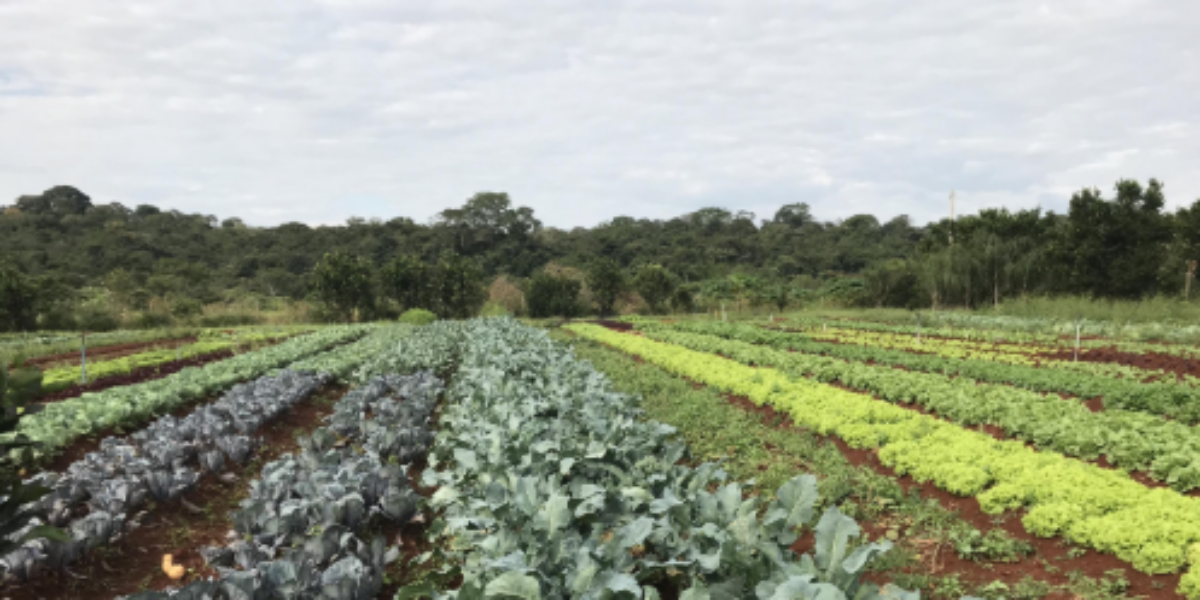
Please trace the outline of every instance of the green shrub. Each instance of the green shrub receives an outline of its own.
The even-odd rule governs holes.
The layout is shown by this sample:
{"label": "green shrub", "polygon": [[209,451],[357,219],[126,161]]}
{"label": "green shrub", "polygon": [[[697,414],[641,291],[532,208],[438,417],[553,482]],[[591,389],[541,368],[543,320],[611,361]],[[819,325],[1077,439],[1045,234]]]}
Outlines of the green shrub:
{"label": "green shrub", "polygon": [[211,315],[200,318],[197,324],[202,327],[209,328],[215,328],[234,327],[260,324],[262,320],[258,316],[251,314],[245,314],[231,313],[227,314]]}
{"label": "green shrub", "polygon": [[479,316],[484,317],[495,317],[512,316],[508,309],[500,303],[493,301],[489,301],[482,308]]}
{"label": "green shrub", "polygon": [[171,316],[165,313],[160,312],[146,311],[137,314],[128,325],[135,329],[154,329],[170,327],[174,322]]}
{"label": "green shrub", "polygon": [[415,325],[426,325],[432,323],[437,320],[437,316],[430,311],[418,308],[414,308],[406,311],[398,318],[399,322]]}
{"label": "green shrub", "polygon": [[96,306],[84,306],[79,311],[76,316],[77,327],[81,330],[91,332],[102,332],[115,330],[119,328],[120,323],[115,316],[103,308]]}
{"label": "green shrub", "polygon": [[581,282],[564,276],[551,274],[543,271],[535,274],[530,280],[525,291],[525,296],[531,318],[542,318],[555,316],[568,317],[575,316],[579,311],[578,299],[582,284]]}
{"label": "green shrub", "polygon": [[172,315],[181,319],[185,319],[199,315],[203,312],[203,306],[200,301],[192,298],[178,298],[173,304],[171,311]]}

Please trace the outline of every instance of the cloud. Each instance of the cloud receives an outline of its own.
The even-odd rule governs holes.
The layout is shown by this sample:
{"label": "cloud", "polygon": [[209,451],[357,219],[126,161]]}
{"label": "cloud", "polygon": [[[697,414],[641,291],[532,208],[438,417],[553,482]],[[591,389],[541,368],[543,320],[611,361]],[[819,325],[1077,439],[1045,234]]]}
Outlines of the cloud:
{"label": "cloud", "polygon": [[482,190],[505,190],[552,226],[592,225],[619,215],[662,219],[713,204],[768,216],[783,202],[809,202],[818,218],[833,219],[869,211],[884,220],[905,213],[919,223],[943,216],[953,188],[962,214],[988,206],[1064,208],[1071,192],[1087,185],[1107,190],[1121,177],[1162,179],[1174,207],[1200,198],[1196,98],[1200,93],[1200,55],[1191,40],[1200,4],[1148,0],[954,3],[947,0],[821,2],[664,0],[395,3],[381,0],[298,0],[285,3],[43,0],[0,4],[0,136],[0,201],[69,182],[101,202],[150,203],[190,212],[242,217],[253,224],[342,222],[349,216],[410,217],[420,222]]}

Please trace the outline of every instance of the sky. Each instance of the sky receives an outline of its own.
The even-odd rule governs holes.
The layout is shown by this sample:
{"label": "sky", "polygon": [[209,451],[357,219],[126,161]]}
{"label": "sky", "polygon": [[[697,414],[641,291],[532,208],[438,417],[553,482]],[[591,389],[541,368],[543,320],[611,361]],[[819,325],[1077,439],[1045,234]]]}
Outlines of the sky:
{"label": "sky", "polygon": [[266,226],[291,221],[332,225],[353,217],[408,217],[422,223],[480,191],[504,191],[551,227],[592,226],[614,217],[669,218],[712,205],[769,218],[783,203],[806,202],[821,221],[870,212],[884,220],[904,213],[920,224],[945,216],[953,188],[959,215],[997,206],[1065,211],[1071,193],[1087,186],[1109,193],[1118,178],[1163,180],[1170,208],[1200,200],[1200,2],[1133,0],[844,0],[832,1],[590,0],[521,1],[509,0],[191,0],[0,0],[0,205],[59,184],[76,185],[97,203],[149,204]]}

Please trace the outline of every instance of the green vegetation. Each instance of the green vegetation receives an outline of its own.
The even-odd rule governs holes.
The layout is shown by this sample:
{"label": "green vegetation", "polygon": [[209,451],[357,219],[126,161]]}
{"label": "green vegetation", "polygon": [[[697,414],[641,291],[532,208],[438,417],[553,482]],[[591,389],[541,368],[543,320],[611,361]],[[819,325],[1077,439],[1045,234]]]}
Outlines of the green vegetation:
{"label": "green vegetation", "polygon": [[404,312],[399,318],[399,322],[417,326],[430,324],[437,320],[437,315],[427,310],[419,308],[413,308]]}
{"label": "green vegetation", "polygon": [[[1043,537],[1067,535],[1071,540],[1117,556],[1140,571],[1151,574],[1176,572],[1194,561],[1188,547],[1200,541],[1197,500],[1162,489],[1151,490],[1125,474],[1069,459],[1053,452],[1037,452],[1018,442],[993,440],[990,436],[860,395],[766,368],[751,368],[726,359],[588,325],[570,325],[569,330],[634,354],[671,372],[783,411],[799,424],[824,434],[835,434],[854,448],[877,449],[881,463],[917,480],[930,482],[956,495],[976,497],[985,513],[996,514],[1023,507],[1029,509],[1021,522],[1028,532]],[[1195,573],[1185,574],[1180,589],[1191,596],[1197,593]]]}

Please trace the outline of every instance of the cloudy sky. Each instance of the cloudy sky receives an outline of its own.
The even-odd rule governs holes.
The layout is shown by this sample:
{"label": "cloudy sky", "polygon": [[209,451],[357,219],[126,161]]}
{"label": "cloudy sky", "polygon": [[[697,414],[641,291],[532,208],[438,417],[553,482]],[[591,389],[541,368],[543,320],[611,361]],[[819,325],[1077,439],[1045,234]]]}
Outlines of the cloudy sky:
{"label": "cloudy sky", "polygon": [[903,213],[922,223],[945,214],[949,190],[957,189],[960,213],[988,206],[1064,208],[1071,192],[1087,185],[1109,191],[1118,177],[1163,179],[1170,205],[1191,204],[1200,191],[1200,2],[1119,0],[843,0],[833,1],[587,0],[526,1],[264,0],[0,0],[0,204],[57,184],[74,184],[99,202],[146,203],[267,225],[290,221],[338,224],[351,216],[426,219],[482,190],[506,191],[551,226],[592,225],[615,216],[671,217],[709,205],[770,215],[783,203],[808,202],[817,217],[830,220],[868,211],[885,219]]}

